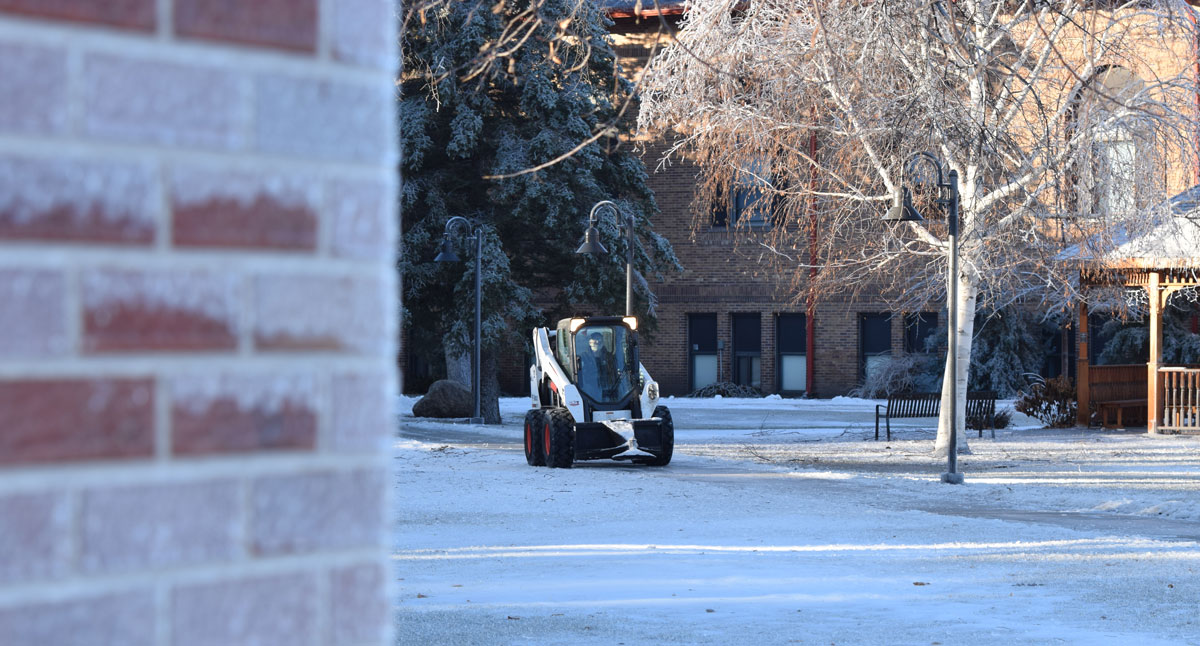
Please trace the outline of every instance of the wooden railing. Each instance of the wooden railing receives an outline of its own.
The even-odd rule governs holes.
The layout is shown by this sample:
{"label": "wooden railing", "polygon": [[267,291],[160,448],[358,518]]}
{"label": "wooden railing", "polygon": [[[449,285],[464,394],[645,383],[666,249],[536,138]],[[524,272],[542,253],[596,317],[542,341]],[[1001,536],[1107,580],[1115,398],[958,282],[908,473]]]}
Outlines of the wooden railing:
{"label": "wooden railing", "polygon": [[1147,364],[1123,364],[1121,365],[1097,365],[1088,367],[1089,392],[1092,405],[1105,401],[1143,399],[1147,398]]}
{"label": "wooden railing", "polygon": [[1097,414],[1107,428],[1115,415],[1117,426],[1146,424],[1147,414],[1147,364],[1093,365],[1088,370],[1089,392],[1089,412]]}
{"label": "wooden railing", "polygon": [[1200,367],[1160,367],[1158,373],[1163,392],[1163,416],[1160,429],[1181,432],[1200,432]]}

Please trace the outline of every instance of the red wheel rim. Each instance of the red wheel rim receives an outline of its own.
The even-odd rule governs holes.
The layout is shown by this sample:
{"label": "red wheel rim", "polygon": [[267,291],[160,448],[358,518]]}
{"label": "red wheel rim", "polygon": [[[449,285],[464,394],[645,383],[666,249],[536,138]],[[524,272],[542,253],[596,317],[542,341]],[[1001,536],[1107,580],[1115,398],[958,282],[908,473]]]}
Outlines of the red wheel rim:
{"label": "red wheel rim", "polygon": [[544,431],[544,448],[545,454],[548,458],[551,454],[551,440],[550,423],[551,422],[547,421]]}

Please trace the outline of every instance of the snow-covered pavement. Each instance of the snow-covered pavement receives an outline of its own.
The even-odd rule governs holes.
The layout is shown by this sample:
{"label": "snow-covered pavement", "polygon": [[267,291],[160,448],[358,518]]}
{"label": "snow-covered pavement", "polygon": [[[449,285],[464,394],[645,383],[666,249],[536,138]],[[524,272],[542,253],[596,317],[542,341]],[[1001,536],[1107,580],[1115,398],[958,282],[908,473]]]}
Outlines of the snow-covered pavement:
{"label": "snow-covered pavement", "polygon": [[893,423],[894,440],[874,442],[873,402],[858,400],[670,400],[676,427],[676,458],[664,469],[608,461],[578,464],[573,470],[526,467],[520,444],[524,399],[502,400],[503,426],[480,427],[411,418],[411,400],[401,400],[401,429],[395,445],[397,621],[400,644],[561,645],[754,644],[1200,644],[1200,438],[1152,438],[1140,433],[1041,430],[1019,414],[1016,427],[970,442],[971,454],[960,457],[965,486],[940,484],[944,461],[931,458],[933,419]]}

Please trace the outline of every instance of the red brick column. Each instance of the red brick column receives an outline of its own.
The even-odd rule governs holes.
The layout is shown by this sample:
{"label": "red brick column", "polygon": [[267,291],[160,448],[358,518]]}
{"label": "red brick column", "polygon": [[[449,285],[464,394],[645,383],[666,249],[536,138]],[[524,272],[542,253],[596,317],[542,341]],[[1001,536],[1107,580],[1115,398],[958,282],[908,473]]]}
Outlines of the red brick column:
{"label": "red brick column", "polygon": [[385,0],[0,0],[0,642],[8,646],[154,646],[257,643],[391,645],[387,447],[396,382],[396,144],[393,79],[398,62],[393,1]]}

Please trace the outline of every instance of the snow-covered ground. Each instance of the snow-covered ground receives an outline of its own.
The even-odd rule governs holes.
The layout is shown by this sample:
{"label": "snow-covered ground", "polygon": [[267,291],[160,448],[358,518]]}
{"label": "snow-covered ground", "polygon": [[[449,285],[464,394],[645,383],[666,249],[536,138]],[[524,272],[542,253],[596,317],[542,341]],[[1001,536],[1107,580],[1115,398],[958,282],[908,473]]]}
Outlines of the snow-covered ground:
{"label": "snow-covered ground", "polygon": [[946,461],[931,458],[934,419],[894,421],[892,441],[874,441],[874,403],[866,400],[688,399],[668,400],[676,425],[676,454],[670,466],[658,469],[608,461],[577,464],[573,469],[530,468],[520,446],[525,399],[502,399],[503,425],[485,427],[412,418],[412,399],[400,399],[400,431],[395,445],[397,621],[400,644],[572,645],[971,644],[1200,644],[1200,437],[1149,437],[1142,432],[1046,430],[1021,414],[994,438],[970,436],[970,454],[959,456],[966,485],[940,484]]}

